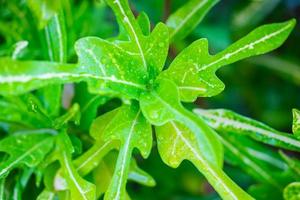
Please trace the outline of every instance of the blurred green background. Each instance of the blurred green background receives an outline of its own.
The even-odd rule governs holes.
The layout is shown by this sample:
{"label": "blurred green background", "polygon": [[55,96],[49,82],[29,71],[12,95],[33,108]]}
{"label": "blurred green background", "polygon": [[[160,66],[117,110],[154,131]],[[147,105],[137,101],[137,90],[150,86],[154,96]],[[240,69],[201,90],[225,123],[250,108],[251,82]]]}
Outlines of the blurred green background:
{"label": "blurred green background", "polygon": [[[298,23],[294,31],[284,45],[277,50],[269,54],[245,60],[218,70],[218,75],[227,87],[224,92],[212,98],[199,98],[196,103],[199,108],[226,108],[261,121],[281,131],[291,132],[292,117],[291,108],[300,108],[300,0],[221,0],[211,11],[201,24],[183,41],[178,41],[170,47],[169,62],[184,48],[192,42],[203,37],[208,38],[210,45],[210,52],[213,54],[222,50],[235,41],[246,34],[259,25],[284,21],[291,18],[296,18]],[[148,160],[138,159],[140,166],[154,177],[157,182],[157,186],[153,188],[148,188],[132,183],[128,185],[129,192],[133,199],[154,200],[185,200],[208,199],[219,199],[213,190],[197,170],[190,163],[185,162],[177,169],[172,169],[163,164],[155,148]],[[14,44],[21,40],[29,40],[29,46],[23,53],[23,57],[27,59],[46,59],[41,50],[46,48],[40,33],[31,14],[28,9],[24,0],[0,0],[0,56],[9,55]],[[118,33],[117,25],[112,11],[106,7],[102,1],[74,0],[74,5],[70,8],[72,17],[66,19],[68,30],[68,43],[69,47],[68,62],[76,62],[76,57],[73,47],[75,41],[79,38],[86,36],[97,36],[103,38],[112,37]],[[160,21],[164,21],[169,15],[186,2],[182,0],[130,0],[132,7],[136,15],[143,10],[148,14],[153,25]],[[225,165],[226,172],[240,185],[245,187],[255,181],[243,172]],[[104,112],[102,107],[99,112]]]}

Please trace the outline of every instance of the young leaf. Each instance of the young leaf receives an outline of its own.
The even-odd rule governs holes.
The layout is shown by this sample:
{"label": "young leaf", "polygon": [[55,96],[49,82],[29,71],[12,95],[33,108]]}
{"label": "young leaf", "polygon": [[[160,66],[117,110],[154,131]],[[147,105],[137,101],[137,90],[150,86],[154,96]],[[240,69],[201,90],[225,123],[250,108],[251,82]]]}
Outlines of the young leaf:
{"label": "young leaf", "polygon": [[209,55],[208,48],[208,43],[206,39],[201,39],[196,41],[179,54],[171,64],[168,70],[164,72],[164,77],[169,77],[178,85],[180,92],[180,97],[182,101],[193,102],[198,96],[207,97],[216,95],[224,89],[224,84],[219,80],[215,74],[216,70],[225,65],[227,65],[248,57],[266,53],[277,48],[285,41],[295,25],[295,19],[286,22],[267,25],[262,26],[254,30],[246,36],[233,44],[223,51],[215,55]]}
{"label": "young leaf", "polygon": [[170,29],[170,41],[172,42],[180,40],[186,37],[202,20],[207,13],[215,4],[219,2],[219,0],[189,0],[185,5],[180,8],[167,19],[166,23]]}
{"label": "young leaf", "polygon": [[[70,140],[66,134],[66,133],[62,132],[58,135],[57,140],[57,146],[59,154],[59,158],[58,158],[61,165],[62,172],[67,184],[67,187],[70,191],[72,200],[86,200],[95,199],[96,192],[95,189],[95,185],[92,184],[88,182],[82,178],[80,176],[73,165],[71,157],[71,155],[74,150]],[[60,186],[55,186],[58,187]]]}
{"label": "young leaf", "polygon": [[103,119],[104,123],[109,117],[111,119],[109,123],[101,129],[103,130],[102,137],[104,141],[117,140],[120,144],[118,157],[113,177],[111,182],[105,195],[105,199],[124,199],[126,196],[126,184],[128,177],[130,165],[130,161],[132,157],[132,152],[134,148],[138,148],[144,158],[146,158],[149,154],[151,150],[152,144],[152,139],[151,126],[147,122],[143,116],[140,110],[138,105],[135,103],[129,106],[123,106],[111,112],[106,114],[99,118],[99,120]]}
{"label": "young leaf", "polygon": [[300,138],[300,111],[296,109],[293,109],[293,122],[292,131],[294,135],[298,138]]}
{"label": "young leaf", "polygon": [[141,96],[140,103],[142,111],[145,116],[153,125],[160,126],[173,121],[179,122],[185,124],[190,130],[193,137],[189,140],[196,140],[203,155],[210,163],[216,166],[222,166],[223,158],[223,153],[221,144],[218,139],[216,134],[210,127],[206,125],[202,119],[197,117],[192,113],[188,111],[180,104],[178,94],[178,90],[176,86],[172,81],[165,79],[158,79],[155,86],[153,90],[147,93],[143,93]]}
{"label": "young leaf", "polygon": [[300,182],[294,182],[290,184],[284,189],[283,195],[285,200],[298,200],[300,197]]}
{"label": "young leaf", "polygon": [[300,151],[300,141],[291,134],[283,133],[273,129],[262,123],[240,115],[228,110],[223,109],[209,110],[196,109],[193,111],[203,117],[208,124],[215,129],[219,131],[228,132],[250,136],[252,138],[256,140],[270,145],[279,147],[290,150]]}
{"label": "young leaf", "polygon": [[[53,145],[53,136],[47,133],[46,129],[44,132],[46,134],[36,133],[16,134],[5,138],[0,141],[0,151],[9,154],[8,159],[0,163],[0,179],[4,177],[13,169],[25,165],[29,167],[34,167],[38,165],[43,160],[45,156],[51,149]],[[39,130],[42,132],[43,130]]]}
{"label": "young leaf", "polygon": [[128,35],[130,40],[129,44],[126,44],[127,50],[131,50],[138,56],[141,63],[140,67],[148,72],[149,79],[154,79],[162,69],[167,56],[168,50],[169,41],[168,32],[168,28],[164,24],[160,23],[156,26],[151,35],[146,37],[143,33],[144,30],[142,30],[129,7],[128,0],[105,0],[108,4],[113,10],[121,27],[125,29]]}

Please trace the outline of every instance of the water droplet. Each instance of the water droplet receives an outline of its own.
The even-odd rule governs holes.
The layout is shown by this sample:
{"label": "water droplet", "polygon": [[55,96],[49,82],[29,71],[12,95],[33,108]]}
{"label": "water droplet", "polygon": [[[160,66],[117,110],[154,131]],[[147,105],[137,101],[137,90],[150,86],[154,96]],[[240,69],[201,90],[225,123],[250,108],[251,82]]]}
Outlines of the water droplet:
{"label": "water droplet", "polygon": [[151,118],[156,119],[160,116],[159,115],[157,111],[153,111],[151,114]]}

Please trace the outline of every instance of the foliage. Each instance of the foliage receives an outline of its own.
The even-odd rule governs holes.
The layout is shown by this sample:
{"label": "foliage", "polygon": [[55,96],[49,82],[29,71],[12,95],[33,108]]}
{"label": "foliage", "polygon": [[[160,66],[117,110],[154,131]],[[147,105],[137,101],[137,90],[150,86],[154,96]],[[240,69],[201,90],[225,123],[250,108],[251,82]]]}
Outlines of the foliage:
{"label": "foliage", "polygon": [[[127,186],[129,181],[152,187],[157,183],[150,175],[139,167],[142,159],[147,159],[156,147],[164,164],[172,168],[178,168],[187,159],[205,178],[222,199],[270,199],[266,194],[275,189],[283,199],[299,199],[299,161],[282,152],[275,152],[265,145],[296,152],[300,152],[299,129],[299,111],[294,108],[293,135],[278,131],[262,123],[228,110],[189,109],[191,103],[195,102],[197,98],[215,96],[224,90],[224,83],[215,75],[218,69],[246,58],[267,53],[281,46],[289,36],[296,23],[295,19],[260,26],[218,53],[210,55],[208,41],[204,38],[198,39],[183,49],[173,60],[168,51],[177,43],[185,39],[197,26],[218,1],[214,0],[191,0],[169,16],[165,23],[159,22],[153,28],[150,20],[146,13],[142,12],[136,17],[127,0],[107,0],[97,3],[86,1],[78,2],[64,1],[6,1],[6,6],[0,9],[7,12],[13,6],[24,7],[25,24],[24,29],[16,37],[2,30],[5,40],[1,45],[3,52],[0,58],[0,105],[1,109],[0,124],[1,131],[0,150],[0,199],[10,199],[17,195],[24,198],[27,190],[35,190],[29,198],[38,200],[53,199],[91,200],[102,198],[106,200],[116,199],[128,199],[135,194]],[[115,15],[119,30],[117,35],[109,34],[103,38],[82,33],[94,7],[108,13],[112,10]],[[236,169],[241,169],[254,181],[246,187],[236,181],[230,173],[225,172],[224,161]],[[107,23],[102,15],[99,20],[104,30]],[[18,23],[18,16],[11,16],[12,23]],[[67,93],[73,90],[74,96]],[[32,35],[37,35],[38,41]],[[19,36],[25,41],[20,41]]]}

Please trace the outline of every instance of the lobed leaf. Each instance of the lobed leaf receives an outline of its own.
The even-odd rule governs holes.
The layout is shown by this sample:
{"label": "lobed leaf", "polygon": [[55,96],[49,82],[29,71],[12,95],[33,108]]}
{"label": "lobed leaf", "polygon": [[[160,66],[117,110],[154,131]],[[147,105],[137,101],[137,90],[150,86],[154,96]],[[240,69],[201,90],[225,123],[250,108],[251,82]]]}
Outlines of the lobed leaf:
{"label": "lobed leaf", "polygon": [[[63,176],[65,178],[68,190],[70,190],[70,199],[79,200],[85,200],[96,199],[95,194],[96,196],[95,186],[89,182],[88,182],[81,177],[76,170],[76,169],[73,164],[72,161],[71,155],[74,150],[70,140],[66,134],[66,133],[62,132],[58,135],[57,140],[57,149],[59,153],[58,156],[59,161],[61,165]],[[60,187],[59,182],[56,182],[54,187],[58,188]]]}
{"label": "lobed leaf", "polygon": [[109,112],[104,115],[97,118],[98,122],[94,129],[91,133],[94,138],[100,139],[105,142],[110,141],[116,141],[120,144],[118,146],[119,153],[113,176],[111,182],[105,195],[105,199],[124,199],[126,196],[126,183],[128,178],[133,148],[138,148],[144,158],[148,156],[151,150],[152,144],[152,139],[151,126],[147,122],[143,116],[137,104],[133,103],[132,105],[125,105],[119,108]]}
{"label": "lobed leaf", "polygon": [[184,109],[184,107],[180,104],[178,96],[178,89],[174,83],[166,79],[158,79],[155,86],[153,90],[147,93],[143,93],[141,96],[140,103],[143,113],[149,122],[150,122],[154,125],[159,126],[166,124],[168,122],[176,121],[185,124],[189,128],[192,133],[193,137],[192,139],[197,140],[201,149],[206,160],[213,164],[217,166],[222,166],[223,158],[223,153],[221,144],[217,138],[217,134],[204,123],[201,118],[197,118],[195,115]]}
{"label": "lobed leaf", "polygon": [[[169,38],[168,35],[168,29],[163,23],[159,23],[153,31],[151,35],[146,37],[143,32],[147,33],[144,26],[142,27],[139,26],[139,21],[135,19],[135,18],[130,8],[127,0],[105,0],[108,4],[113,10],[116,16],[119,23],[120,27],[125,29],[126,32],[129,37],[130,43],[126,45],[126,49],[134,52],[139,58],[141,64],[136,66],[135,68],[140,67],[148,72],[149,79],[154,79],[162,69],[168,53]],[[146,19],[143,20],[147,23],[148,23]]]}
{"label": "lobed leaf", "polygon": [[167,25],[170,29],[170,40],[171,42],[178,41],[186,37],[202,20],[207,13],[215,4],[219,2],[219,0],[190,0],[169,17],[166,22]]}
{"label": "lobed leaf", "polygon": [[240,115],[228,110],[223,109],[209,110],[195,109],[194,112],[203,117],[208,124],[215,129],[219,131],[230,132],[237,134],[247,135],[256,140],[270,145],[290,150],[300,151],[300,141],[291,134],[283,133],[273,129],[262,123]]}
{"label": "lobed leaf", "polygon": [[49,131],[45,130],[41,130],[39,131],[45,134],[37,133],[33,132],[35,131],[30,131],[34,133],[19,134],[12,135],[5,138],[0,141],[0,151],[9,154],[8,158],[0,163],[0,179],[6,176],[9,172],[15,168],[25,165],[28,167],[35,167],[42,162],[47,153],[50,151],[53,145],[53,137],[49,134]]}
{"label": "lobed leaf", "polygon": [[205,156],[206,152],[203,151],[201,147],[203,145],[203,141],[201,144],[197,139],[194,132],[189,129],[186,124],[178,122],[171,121],[161,126],[156,127],[156,133],[159,153],[163,160],[166,164],[172,167],[177,167],[182,160],[188,160],[192,162],[197,168],[206,178],[213,187],[219,194],[223,199],[253,199],[237,185],[224,173],[220,167],[210,162]]}
{"label": "lobed leaf", "polygon": [[208,43],[206,39],[201,39],[196,41],[179,54],[171,64],[169,68],[162,76],[171,78],[178,86],[180,90],[180,97],[182,101],[192,102],[199,96],[204,97],[208,97],[216,95],[224,89],[224,84],[219,80],[215,74],[216,70],[225,65],[227,65],[248,57],[266,53],[277,48],[285,41],[295,25],[295,20],[293,19],[287,22],[264,25],[250,32],[249,34],[233,44],[223,51],[215,55],[210,55],[208,51]]}

